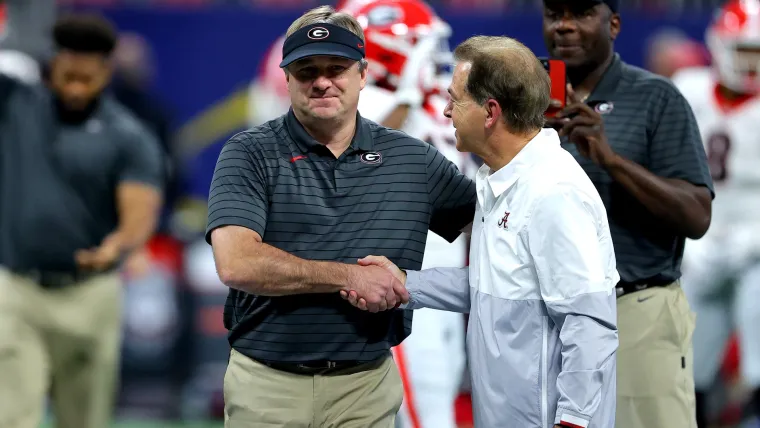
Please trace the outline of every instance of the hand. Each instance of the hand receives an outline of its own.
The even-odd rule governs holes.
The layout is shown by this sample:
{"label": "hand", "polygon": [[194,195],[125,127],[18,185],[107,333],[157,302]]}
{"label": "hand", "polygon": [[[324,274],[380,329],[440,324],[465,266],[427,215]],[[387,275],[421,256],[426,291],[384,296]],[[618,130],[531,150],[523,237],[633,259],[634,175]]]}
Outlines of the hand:
{"label": "hand", "polygon": [[152,263],[150,253],[147,248],[142,248],[142,249],[135,251],[130,255],[127,258],[124,263],[124,270],[127,276],[131,278],[137,278],[142,277],[147,274],[151,267]]}
{"label": "hand", "polygon": [[[380,296],[373,296],[365,294],[361,289],[357,290],[353,289],[343,290],[340,293],[341,297],[348,301],[353,305],[360,309],[374,312],[396,308],[403,303],[407,303],[409,299],[408,293],[404,286],[406,277],[404,273],[385,257],[372,256],[368,256],[358,261],[358,265],[362,266],[361,271],[374,270],[381,269],[385,275],[390,275],[393,280],[391,282],[392,286],[390,290],[386,290],[386,294],[383,296],[384,300],[379,300]],[[361,287],[364,283],[360,281],[355,283]]]}
{"label": "hand", "polygon": [[75,260],[78,266],[84,270],[103,271],[111,267],[117,262],[121,255],[121,248],[114,238],[108,237],[102,241],[100,246],[91,249],[79,250],[75,253]]}
{"label": "hand", "polygon": [[599,166],[608,167],[617,160],[617,156],[609,145],[604,130],[604,125],[601,115],[575,95],[572,87],[569,83],[567,87],[568,99],[568,106],[563,109],[554,117],[547,120],[547,126],[557,129],[560,136],[568,136],[568,141],[576,145],[583,156],[590,159]]}

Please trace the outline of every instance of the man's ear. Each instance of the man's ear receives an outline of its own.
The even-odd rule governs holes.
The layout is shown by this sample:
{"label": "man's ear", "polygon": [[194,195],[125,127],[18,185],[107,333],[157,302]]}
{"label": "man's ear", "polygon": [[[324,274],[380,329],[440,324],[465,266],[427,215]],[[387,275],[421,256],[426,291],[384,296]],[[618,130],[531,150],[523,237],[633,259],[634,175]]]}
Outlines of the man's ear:
{"label": "man's ear", "polygon": [[367,78],[367,63],[362,61],[359,65],[359,68],[361,75],[360,90],[365,88],[364,87],[366,86]]}
{"label": "man's ear", "polygon": [[616,13],[612,13],[612,14],[609,20],[609,28],[611,40],[615,41],[620,32],[621,28],[621,22],[620,15]]}
{"label": "man's ear", "polygon": [[492,99],[488,99],[485,104],[484,107],[486,113],[485,124],[486,128],[494,128],[498,123],[501,119],[502,115],[502,108],[496,100]]}

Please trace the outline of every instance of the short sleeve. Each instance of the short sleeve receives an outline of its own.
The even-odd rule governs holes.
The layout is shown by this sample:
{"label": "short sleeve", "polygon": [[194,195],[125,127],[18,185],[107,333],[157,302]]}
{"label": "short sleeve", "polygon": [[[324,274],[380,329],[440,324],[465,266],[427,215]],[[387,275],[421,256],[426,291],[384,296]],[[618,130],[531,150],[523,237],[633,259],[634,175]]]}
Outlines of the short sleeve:
{"label": "short sleeve", "polygon": [[119,182],[137,182],[153,186],[162,189],[165,170],[166,159],[159,143],[155,136],[145,128],[140,126],[129,130],[124,137],[124,143],[122,151],[122,159],[119,177]]}
{"label": "short sleeve", "polygon": [[218,227],[231,225],[244,227],[253,230],[263,237],[267,220],[269,199],[267,190],[266,169],[261,150],[252,138],[245,134],[238,134],[225,143],[218,158],[210,187],[208,206],[208,220],[205,239],[211,245],[211,232]]}
{"label": "short sleeve", "polygon": [[432,212],[429,229],[452,243],[460,235],[460,231],[473,221],[475,211],[476,195],[475,185],[473,181],[459,171],[456,165],[449,160],[432,145],[426,144],[427,148],[426,161],[426,166],[428,185],[428,190]]}
{"label": "short sleeve", "polygon": [[713,184],[704,148],[696,121],[692,110],[687,101],[679,91],[669,83],[662,91],[657,102],[658,108],[653,109],[651,119],[653,125],[649,128],[651,133],[649,150],[650,154],[649,170],[656,175],[663,177],[683,180],[699,186],[706,186],[714,196]]}

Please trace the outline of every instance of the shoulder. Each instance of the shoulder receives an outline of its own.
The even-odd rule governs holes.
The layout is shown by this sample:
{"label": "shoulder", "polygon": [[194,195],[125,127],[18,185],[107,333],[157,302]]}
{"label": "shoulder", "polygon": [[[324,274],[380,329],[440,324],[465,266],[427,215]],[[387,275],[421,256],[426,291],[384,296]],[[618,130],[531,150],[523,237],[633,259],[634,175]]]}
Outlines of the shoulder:
{"label": "shoulder", "polygon": [[268,121],[235,134],[229,138],[225,145],[234,145],[244,147],[252,152],[265,152],[277,150],[283,139],[288,139],[284,126],[284,115]]}
{"label": "shoulder", "polygon": [[554,206],[575,202],[594,207],[604,209],[604,205],[596,188],[586,173],[574,157],[564,149],[560,147],[554,154],[545,158],[540,167],[533,169],[530,179],[533,184],[530,188],[532,195],[534,209],[538,207],[545,209],[547,204]]}
{"label": "shoulder", "polygon": [[623,64],[624,70],[624,80],[630,87],[631,93],[641,94],[657,100],[675,98],[683,98],[681,93],[675,85],[672,80],[635,66],[628,64]]}
{"label": "shoulder", "polygon": [[713,73],[711,68],[707,67],[691,67],[678,70],[671,78],[672,82],[680,91],[686,93],[692,90],[703,91],[711,86],[715,84]]}
{"label": "shoulder", "polygon": [[429,144],[404,132],[404,131],[386,127],[370,120],[362,117],[363,125],[367,127],[373,141],[373,145],[379,150],[395,150],[400,149],[417,153],[426,153],[430,150],[435,148]]}
{"label": "shoulder", "polygon": [[100,114],[100,118],[105,121],[109,129],[119,137],[123,137],[128,141],[132,141],[136,138],[143,139],[147,137],[153,139],[157,138],[141,121],[137,116],[111,96],[104,96]]}

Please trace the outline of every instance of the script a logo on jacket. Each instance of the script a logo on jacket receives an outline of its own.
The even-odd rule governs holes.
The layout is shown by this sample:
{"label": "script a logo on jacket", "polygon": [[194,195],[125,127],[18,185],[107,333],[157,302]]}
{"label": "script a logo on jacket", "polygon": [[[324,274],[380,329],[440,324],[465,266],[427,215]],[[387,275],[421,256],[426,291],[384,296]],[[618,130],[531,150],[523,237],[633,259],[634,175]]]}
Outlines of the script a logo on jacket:
{"label": "script a logo on jacket", "polygon": [[501,220],[499,220],[498,225],[498,226],[504,228],[502,229],[507,229],[507,224],[508,218],[510,214],[509,212],[505,212],[505,213]]}

